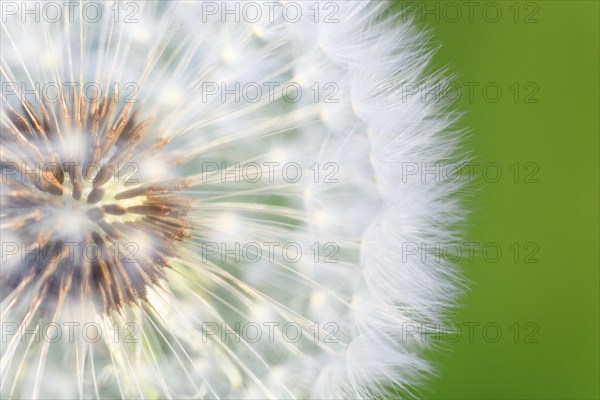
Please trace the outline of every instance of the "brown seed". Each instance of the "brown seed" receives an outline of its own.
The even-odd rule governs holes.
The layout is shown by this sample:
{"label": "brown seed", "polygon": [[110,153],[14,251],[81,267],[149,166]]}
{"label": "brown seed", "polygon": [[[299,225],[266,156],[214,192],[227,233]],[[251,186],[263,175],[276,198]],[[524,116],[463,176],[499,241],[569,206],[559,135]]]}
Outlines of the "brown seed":
{"label": "brown seed", "polygon": [[110,204],[108,205],[103,205],[102,208],[103,209],[105,213],[112,215],[123,215],[127,213],[127,209],[123,207],[116,204]]}
{"label": "brown seed", "polygon": [[97,208],[92,208],[86,212],[86,215],[93,221],[98,221],[102,219],[104,215],[104,213],[101,209]]}
{"label": "brown seed", "polygon": [[94,204],[100,201],[103,197],[105,192],[104,189],[100,188],[94,188],[90,193],[87,198],[87,203],[90,204]]}

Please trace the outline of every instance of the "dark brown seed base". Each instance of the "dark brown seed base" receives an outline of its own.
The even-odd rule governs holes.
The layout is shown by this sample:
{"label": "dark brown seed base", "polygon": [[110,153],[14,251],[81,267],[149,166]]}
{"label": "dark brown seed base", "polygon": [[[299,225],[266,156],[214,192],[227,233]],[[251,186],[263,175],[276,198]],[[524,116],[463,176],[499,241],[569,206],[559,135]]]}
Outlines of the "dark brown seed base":
{"label": "dark brown seed base", "polygon": [[[147,288],[165,278],[165,269],[170,268],[169,259],[177,255],[179,246],[188,237],[191,226],[186,219],[192,203],[186,198],[172,195],[189,187],[185,179],[167,182],[153,181],[134,186],[118,182],[118,190],[105,188],[116,174],[113,166],[145,159],[164,148],[168,141],[152,132],[152,121],[142,120],[132,104],[119,105],[117,101],[106,98],[94,103],[88,103],[76,92],[70,98],[76,100],[71,104],[61,101],[52,104],[42,99],[36,107],[23,100],[17,110],[5,103],[1,136],[2,187],[0,209],[3,228],[15,232],[27,249],[36,249],[20,259],[18,267],[4,271],[0,276],[0,297],[4,300],[27,299],[29,311],[57,314],[66,301],[93,302],[101,314],[120,310],[125,307],[147,299]],[[82,227],[75,255],[72,246],[64,241],[63,226],[50,227],[42,222],[52,218],[54,210],[63,210],[74,203],[80,203],[89,221]],[[127,239],[136,237],[140,232],[149,237],[153,247],[136,254],[116,250],[128,245]],[[75,155],[66,132],[76,135],[82,144]],[[80,250],[92,246],[95,251],[92,257],[80,255]]]}

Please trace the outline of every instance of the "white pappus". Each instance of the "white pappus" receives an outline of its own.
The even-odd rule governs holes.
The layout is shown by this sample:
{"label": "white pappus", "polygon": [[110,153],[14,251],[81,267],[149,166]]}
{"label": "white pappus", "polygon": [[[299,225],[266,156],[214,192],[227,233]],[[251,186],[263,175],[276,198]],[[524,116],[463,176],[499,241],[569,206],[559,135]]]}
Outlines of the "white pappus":
{"label": "white pappus", "polygon": [[389,10],[390,3],[373,1],[327,2],[104,2],[6,2],[2,3],[1,68],[2,100],[0,160],[2,164],[1,218],[2,266],[0,277],[2,341],[0,393],[8,398],[384,398],[391,392],[411,398],[420,380],[432,372],[414,330],[444,319],[459,293],[460,281],[451,262],[418,256],[405,257],[405,243],[431,245],[454,240],[463,214],[457,195],[460,184],[441,181],[430,169],[425,179],[405,167],[429,166],[456,158],[460,135],[452,128],[457,116],[422,91],[445,78],[426,74],[432,51],[426,36]]}

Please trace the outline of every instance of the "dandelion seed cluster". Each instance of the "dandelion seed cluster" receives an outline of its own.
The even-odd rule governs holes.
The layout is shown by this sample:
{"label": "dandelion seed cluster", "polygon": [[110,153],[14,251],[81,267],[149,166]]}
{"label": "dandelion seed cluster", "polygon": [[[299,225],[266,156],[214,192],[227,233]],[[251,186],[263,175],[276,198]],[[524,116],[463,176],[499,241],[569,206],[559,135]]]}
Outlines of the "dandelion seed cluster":
{"label": "dandelion seed cluster", "polygon": [[409,81],[425,88],[444,79],[424,74],[431,54],[425,35],[387,12],[386,2],[253,2],[250,15],[246,3],[196,2],[83,2],[63,8],[51,17],[30,11],[22,15],[16,2],[2,8],[1,67],[2,102],[0,158],[2,173],[0,200],[2,263],[0,278],[2,341],[0,393],[7,398],[337,398],[384,397],[390,388],[409,397],[431,368],[421,356],[421,343],[402,328],[440,322],[453,302],[460,287],[453,267],[446,262],[402,258],[402,242],[435,243],[455,240],[454,228],[461,220],[456,184],[435,180],[405,181],[401,164],[426,165],[455,158],[459,135],[452,130],[455,116],[419,92],[407,96],[402,87]]}

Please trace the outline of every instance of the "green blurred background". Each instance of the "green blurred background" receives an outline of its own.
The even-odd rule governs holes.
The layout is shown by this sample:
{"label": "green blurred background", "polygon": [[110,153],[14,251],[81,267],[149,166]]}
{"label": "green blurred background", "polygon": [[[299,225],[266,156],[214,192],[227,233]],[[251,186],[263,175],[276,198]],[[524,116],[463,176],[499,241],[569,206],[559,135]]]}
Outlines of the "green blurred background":
{"label": "green blurred background", "polygon": [[[598,1],[487,2],[483,1],[399,2],[394,6],[413,15],[417,23],[432,30],[434,41],[443,45],[433,60],[436,67],[446,66],[459,75],[455,80],[463,89],[455,107],[466,112],[463,123],[472,130],[471,149],[484,177],[467,186],[473,193],[468,203],[471,211],[468,238],[483,245],[492,242],[487,255],[477,250],[471,263],[464,253],[461,265],[465,276],[473,283],[453,321],[462,328],[463,334],[435,356],[439,377],[424,389],[422,397],[445,399],[599,399],[599,391],[599,8]],[[498,247],[503,251],[497,262],[493,262]],[[499,169],[503,173],[499,179],[494,176]]]}

